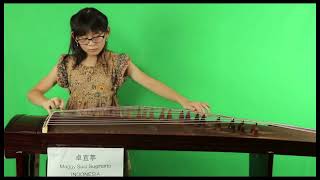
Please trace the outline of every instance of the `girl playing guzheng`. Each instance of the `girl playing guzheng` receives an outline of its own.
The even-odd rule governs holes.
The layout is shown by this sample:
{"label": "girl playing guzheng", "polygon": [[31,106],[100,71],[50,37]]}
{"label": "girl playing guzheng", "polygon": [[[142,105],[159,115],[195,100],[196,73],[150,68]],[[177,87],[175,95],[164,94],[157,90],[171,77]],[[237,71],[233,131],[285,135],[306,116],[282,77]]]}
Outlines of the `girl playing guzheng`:
{"label": "girl playing guzheng", "polygon": [[[110,33],[110,28],[108,25],[108,18],[102,13],[94,8],[84,8],[72,16],[70,21],[71,29],[69,53],[61,56],[61,57],[48,75],[41,80],[28,94],[28,98],[33,104],[41,106],[49,112],[54,109],[82,109],[103,107],[110,106],[119,106],[117,99],[117,91],[121,86],[127,77],[131,78],[136,82],[153,92],[163,97],[178,103],[184,108],[200,114],[205,114],[209,109],[208,103],[194,102],[182,96],[164,84],[141,71],[133,62],[129,55],[125,53],[117,53],[107,48],[107,44]],[[49,99],[43,95],[52,88],[56,84],[69,90],[70,96],[65,106],[64,100],[56,97]]]}

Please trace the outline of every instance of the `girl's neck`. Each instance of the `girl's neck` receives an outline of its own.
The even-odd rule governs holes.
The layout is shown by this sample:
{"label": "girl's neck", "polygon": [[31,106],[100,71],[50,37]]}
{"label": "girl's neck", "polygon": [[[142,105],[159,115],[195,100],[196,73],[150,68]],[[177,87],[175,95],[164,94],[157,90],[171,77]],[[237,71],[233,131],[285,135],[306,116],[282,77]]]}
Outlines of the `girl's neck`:
{"label": "girl's neck", "polygon": [[87,56],[87,58],[85,58],[82,62],[83,65],[88,66],[95,66],[97,62],[98,57],[96,56]]}

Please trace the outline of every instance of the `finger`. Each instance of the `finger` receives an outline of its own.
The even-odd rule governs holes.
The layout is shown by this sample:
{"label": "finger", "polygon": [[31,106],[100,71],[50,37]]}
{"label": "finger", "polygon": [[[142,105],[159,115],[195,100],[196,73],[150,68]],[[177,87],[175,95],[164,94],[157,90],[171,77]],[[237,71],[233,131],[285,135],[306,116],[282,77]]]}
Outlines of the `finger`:
{"label": "finger", "polygon": [[59,100],[59,98],[57,97],[52,98],[50,99],[54,101],[55,100]]}
{"label": "finger", "polygon": [[200,105],[197,103],[192,103],[190,106],[190,110],[196,114],[198,114],[202,116],[203,115]]}
{"label": "finger", "polygon": [[52,113],[52,109],[53,109],[51,104],[49,102],[44,108],[46,109],[49,115]]}
{"label": "finger", "polygon": [[60,99],[53,99],[53,101],[55,105],[56,108],[60,107],[61,101]]}
{"label": "finger", "polygon": [[210,106],[206,103],[202,103],[202,106],[208,110],[209,111],[210,110]]}
{"label": "finger", "polygon": [[193,110],[195,113],[200,113],[200,112],[197,106],[195,106],[194,105]]}
{"label": "finger", "polygon": [[194,112],[195,110],[194,106],[192,105],[188,105],[190,106],[186,106],[186,110],[187,109]]}
{"label": "finger", "polygon": [[60,109],[64,109],[64,102],[65,101],[61,100]]}
{"label": "finger", "polygon": [[49,107],[51,110],[56,109],[56,107],[54,103],[54,101],[50,101],[49,103]]}
{"label": "finger", "polygon": [[205,112],[205,114],[208,114],[210,109],[205,105],[207,104],[201,104],[202,107]]}
{"label": "finger", "polygon": [[196,106],[197,110],[200,114],[202,117],[204,113],[205,114],[204,108],[201,106],[201,103],[198,103],[194,106]]}
{"label": "finger", "polygon": [[198,106],[200,105],[196,105],[194,106],[195,108],[195,112],[200,115],[202,116],[202,111],[200,107]]}
{"label": "finger", "polygon": [[205,107],[204,109],[200,104],[201,114],[201,116],[204,116],[206,113]]}
{"label": "finger", "polygon": [[210,108],[210,105],[207,103],[203,103],[209,108]]}
{"label": "finger", "polygon": [[60,98],[56,97],[52,98],[51,101],[53,101],[56,107],[60,106],[61,100]]}

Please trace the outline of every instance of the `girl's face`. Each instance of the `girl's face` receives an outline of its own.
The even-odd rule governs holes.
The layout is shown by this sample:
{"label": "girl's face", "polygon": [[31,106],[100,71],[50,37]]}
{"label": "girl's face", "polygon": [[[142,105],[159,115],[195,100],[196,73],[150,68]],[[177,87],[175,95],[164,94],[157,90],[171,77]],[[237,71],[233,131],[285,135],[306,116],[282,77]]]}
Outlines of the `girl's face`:
{"label": "girl's face", "polygon": [[109,34],[108,32],[103,32],[95,33],[91,32],[83,36],[80,36],[76,37],[76,40],[82,49],[86,52],[88,56],[95,56],[99,54],[104,47],[105,45],[106,40]]}

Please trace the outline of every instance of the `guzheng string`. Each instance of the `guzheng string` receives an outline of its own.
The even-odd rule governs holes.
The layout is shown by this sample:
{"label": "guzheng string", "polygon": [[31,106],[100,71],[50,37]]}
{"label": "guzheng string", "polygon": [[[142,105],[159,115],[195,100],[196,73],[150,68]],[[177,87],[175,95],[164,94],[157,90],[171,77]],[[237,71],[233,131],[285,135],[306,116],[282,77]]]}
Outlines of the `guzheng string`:
{"label": "guzheng string", "polygon": [[[134,125],[171,124],[198,125],[204,124],[207,125],[223,125],[225,124],[232,125],[236,123],[244,125],[247,124],[258,125],[258,121],[248,119],[240,118],[218,114],[208,113],[205,117],[185,109],[178,109],[162,107],[146,106],[111,106],[108,107],[88,109],[68,110],[54,110],[48,117],[45,125],[93,125]],[[259,125],[265,125],[312,132],[316,132],[315,129],[302,128],[293,126],[268,122],[259,122]]]}
{"label": "guzheng string", "polygon": [[252,123],[257,123],[254,121],[248,120],[231,117],[230,116],[218,115],[209,113],[205,116],[198,115],[188,110],[184,109],[177,109],[160,107],[140,106],[127,106],[115,107],[110,107],[99,108],[89,109],[67,110],[59,110],[53,111],[49,121],[48,125],[112,125],[147,124],[204,124],[221,123],[221,124],[233,122]]}

